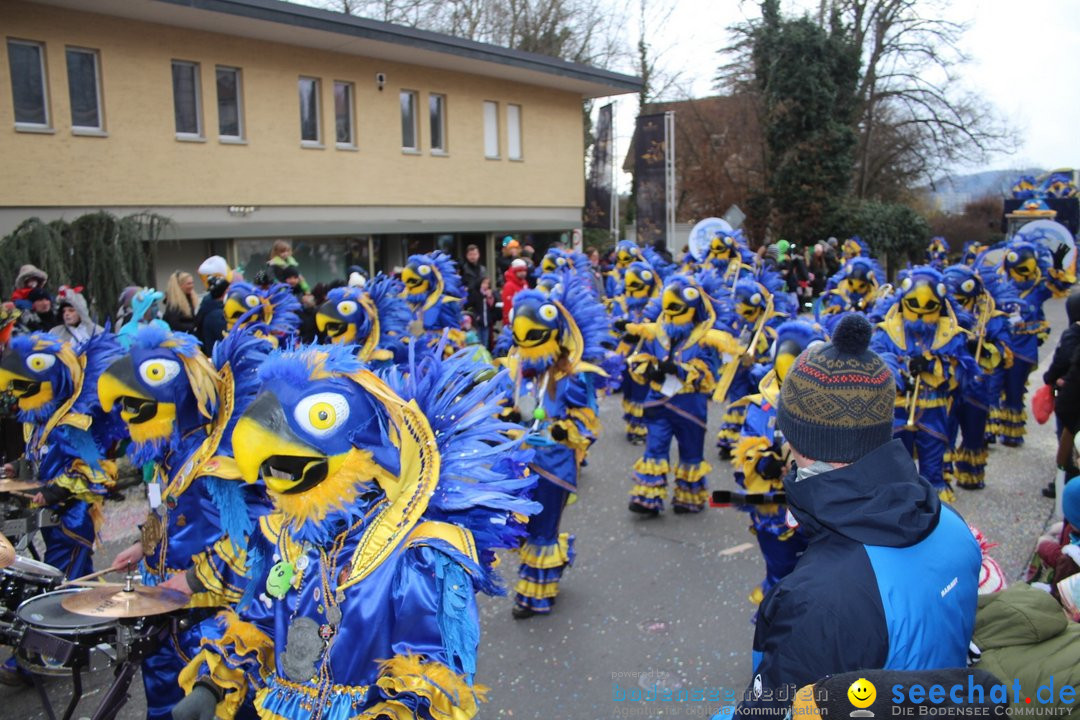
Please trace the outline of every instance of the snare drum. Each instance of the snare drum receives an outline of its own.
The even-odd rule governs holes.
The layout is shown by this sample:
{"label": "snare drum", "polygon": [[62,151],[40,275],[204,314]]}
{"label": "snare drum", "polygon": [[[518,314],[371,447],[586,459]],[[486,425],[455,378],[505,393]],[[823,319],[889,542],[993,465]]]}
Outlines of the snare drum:
{"label": "snare drum", "polygon": [[104,663],[108,664],[117,633],[116,620],[95,618],[70,612],[62,607],[61,602],[72,593],[82,592],[77,588],[68,588],[50,592],[23,602],[17,609],[17,619],[24,629],[16,654],[19,665],[33,673],[45,675],[70,675],[72,670],[89,666],[95,653],[101,654]]}

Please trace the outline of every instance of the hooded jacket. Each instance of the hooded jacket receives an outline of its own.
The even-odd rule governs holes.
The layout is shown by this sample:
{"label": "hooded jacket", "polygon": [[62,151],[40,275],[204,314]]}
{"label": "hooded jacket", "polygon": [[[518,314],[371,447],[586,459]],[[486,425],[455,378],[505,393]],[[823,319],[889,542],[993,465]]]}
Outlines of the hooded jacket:
{"label": "hooded jacket", "polygon": [[1070,295],[1066,301],[1066,311],[1069,325],[1062,333],[1050,365],[1043,377],[1044,383],[1053,386],[1059,378],[1065,380],[1064,386],[1057,390],[1058,404],[1074,405],[1080,397],[1080,348],[1080,292]]}
{"label": "hooded jacket", "polygon": [[754,707],[789,706],[794,690],[829,675],[862,669],[918,670],[964,667],[974,624],[981,559],[980,548],[960,514],[941,504],[933,487],[917,473],[916,466],[900,441],[892,440],[845,467],[799,479],[795,472],[784,479],[788,506],[809,542],[794,571],[771,589],[760,607],[754,638],[754,676],[739,711],[751,715]]}
{"label": "hooded jacket", "polygon": [[[62,340],[74,343],[82,342],[92,336],[105,332],[104,328],[96,324],[91,318],[87,304],[83,295],[68,288],[62,288],[58,295],[58,304],[61,309],[60,316],[60,324],[49,330],[50,334],[58,337]],[[72,328],[63,323],[63,316],[62,309],[64,305],[71,305],[78,313],[80,320],[79,326]]]}
{"label": "hooded jacket", "polygon": [[509,267],[504,274],[504,283],[501,296],[503,305],[502,310],[502,318],[504,325],[509,324],[509,317],[513,302],[513,297],[519,292],[527,287],[525,278],[519,278],[516,272],[519,268]]}

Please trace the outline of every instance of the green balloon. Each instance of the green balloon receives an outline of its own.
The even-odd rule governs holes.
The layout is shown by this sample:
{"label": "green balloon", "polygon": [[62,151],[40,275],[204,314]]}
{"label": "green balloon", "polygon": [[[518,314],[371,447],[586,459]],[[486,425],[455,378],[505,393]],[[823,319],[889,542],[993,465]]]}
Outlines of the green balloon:
{"label": "green balloon", "polygon": [[543,407],[536,407],[533,412],[533,418],[536,420],[543,421],[546,417],[546,413]]}

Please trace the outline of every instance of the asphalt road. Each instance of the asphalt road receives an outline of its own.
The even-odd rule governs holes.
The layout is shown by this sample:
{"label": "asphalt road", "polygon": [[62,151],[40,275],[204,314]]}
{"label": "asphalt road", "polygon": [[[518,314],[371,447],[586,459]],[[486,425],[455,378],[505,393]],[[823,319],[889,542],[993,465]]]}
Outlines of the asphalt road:
{"label": "asphalt road", "polygon": [[[703,695],[742,691],[749,678],[752,607],[745,597],[763,575],[763,565],[744,516],[736,510],[709,510],[697,516],[675,516],[669,511],[657,519],[644,519],[627,511],[630,466],[641,452],[623,439],[618,398],[604,398],[600,408],[607,430],[591,451],[588,466],[583,469],[578,502],[566,509],[562,529],[576,534],[577,562],[566,574],[554,614],[515,622],[510,597],[481,598],[482,637],[477,681],[491,688],[481,718],[572,718],[576,719],[710,717],[717,702],[656,702],[619,700],[628,688],[697,690]],[[1037,490],[1052,477],[1055,441],[1051,424],[1039,426],[1030,421],[1027,444],[1021,449],[992,448],[986,490],[960,493],[955,507],[997,545],[990,553],[1001,563],[1011,582],[1022,575],[1035,540],[1046,523],[1053,506]],[[98,556],[100,566],[134,538],[133,529],[143,512],[138,491],[130,491],[127,501],[110,506],[105,548]],[[3,718],[45,718],[33,690],[0,687]],[[90,715],[111,675],[106,671],[93,674],[75,717]],[[1051,301],[1046,308],[1055,332],[1042,350],[1041,375],[1065,322],[1063,302]],[[710,453],[712,488],[734,487],[729,466]],[[138,677],[120,718],[139,718],[145,712],[141,683]],[[62,706],[71,695],[65,679],[51,679],[46,685],[55,705]],[[503,573],[509,584],[517,564],[511,554],[504,558]],[[714,406],[710,419],[714,438],[721,413]]]}

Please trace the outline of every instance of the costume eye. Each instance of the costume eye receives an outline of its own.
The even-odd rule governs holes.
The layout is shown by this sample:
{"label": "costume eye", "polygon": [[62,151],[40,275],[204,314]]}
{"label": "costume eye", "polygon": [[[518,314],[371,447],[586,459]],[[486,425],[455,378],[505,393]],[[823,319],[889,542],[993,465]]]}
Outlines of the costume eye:
{"label": "costume eye", "polygon": [[760,293],[754,293],[749,300],[750,304],[755,305],[761,305],[762,297]]}
{"label": "costume eye", "polygon": [[313,436],[320,437],[328,435],[336,428],[345,422],[349,416],[350,409],[346,399],[342,394],[326,392],[309,396],[300,401],[296,406],[294,412],[294,419],[301,428]]}
{"label": "costume eye", "polygon": [[805,350],[808,350],[817,346],[825,344],[825,341],[819,339],[815,339],[808,343]]}
{"label": "costume eye", "polygon": [[906,292],[911,289],[914,283],[910,277],[904,279],[901,285],[901,289]]}
{"label": "costume eye", "polygon": [[350,300],[346,300],[338,303],[337,308],[338,313],[342,316],[345,317],[349,316],[356,312],[357,308],[357,303]]}
{"label": "costume eye", "polygon": [[875,278],[874,273],[871,271],[867,273],[867,277],[866,279],[871,282],[875,280]]}
{"label": "costume eye", "polygon": [[556,263],[561,266],[566,264],[566,260],[567,259],[559,257],[561,258],[557,258]]}
{"label": "costume eye", "polygon": [[541,306],[538,312],[541,318],[550,322],[555,320],[558,316],[558,309],[553,305],[547,304],[542,306]]}
{"label": "costume eye", "polygon": [[700,294],[697,289],[692,287],[687,287],[682,293],[684,298],[689,301],[693,301],[699,298]]}
{"label": "costume eye", "polygon": [[422,265],[418,267],[417,272],[422,276],[426,276],[430,275],[431,271],[431,267],[426,265]]}
{"label": "costume eye", "polygon": [[43,372],[51,368],[56,363],[56,356],[45,353],[33,353],[26,358],[26,366],[31,370],[37,372]]}
{"label": "costume eye", "polygon": [[973,292],[975,288],[975,283],[974,279],[969,278],[962,283],[960,287],[965,294],[969,294]]}
{"label": "costume eye", "polygon": [[253,308],[257,307],[260,303],[259,298],[255,295],[248,295],[244,300],[245,305],[249,308]]}
{"label": "costume eye", "polygon": [[936,288],[938,296],[942,298],[946,296],[946,286],[942,283],[938,283]]}
{"label": "costume eye", "polygon": [[168,382],[177,376],[180,372],[180,364],[176,361],[165,359],[152,359],[146,361],[139,366],[139,374],[142,380],[149,386],[156,387]]}
{"label": "costume eye", "polygon": [[1019,259],[1018,253],[1014,251],[1010,251],[1006,256],[1007,261],[1011,263],[1016,263]]}
{"label": "costume eye", "polygon": [[640,276],[641,279],[645,281],[650,281],[652,278],[652,273],[649,271],[643,271]]}

